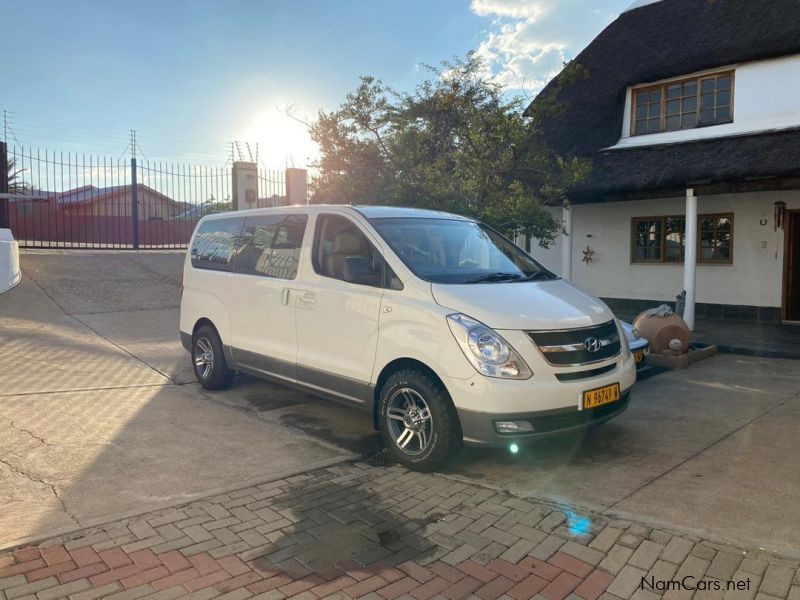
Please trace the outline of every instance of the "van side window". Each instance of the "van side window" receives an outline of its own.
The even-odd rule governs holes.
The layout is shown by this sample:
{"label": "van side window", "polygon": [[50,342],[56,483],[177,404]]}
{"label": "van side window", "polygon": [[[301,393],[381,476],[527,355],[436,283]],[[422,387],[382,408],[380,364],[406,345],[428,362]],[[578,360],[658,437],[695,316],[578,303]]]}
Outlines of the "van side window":
{"label": "van side window", "polygon": [[190,253],[192,266],[196,268],[227,271],[231,270],[232,259],[244,221],[243,217],[236,218],[212,219],[205,222],[198,228],[193,239]]}
{"label": "van side window", "polygon": [[402,289],[402,284],[385,261],[379,252],[358,227],[347,218],[337,215],[320,215],[317,220],[312,260],[315,271],[320,275],[356,284],[383,288]]}
{"label": "van side window", "polygon": [[290,280],[296,278],[300,251],[308,217],[302,214],[249,216],[245,222],[240,245],[237,249],[234,269],[236,273],[271,277]]}

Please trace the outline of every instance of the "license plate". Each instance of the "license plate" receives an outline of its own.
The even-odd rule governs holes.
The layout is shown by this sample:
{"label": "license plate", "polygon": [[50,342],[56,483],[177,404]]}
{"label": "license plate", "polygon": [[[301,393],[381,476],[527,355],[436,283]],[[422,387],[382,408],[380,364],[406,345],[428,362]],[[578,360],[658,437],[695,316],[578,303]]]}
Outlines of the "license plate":
{"label": "license plate", "polygon": [[643,361],[645,356],[643,349],[638,351],[635,351],[633,354],[635,362],[635,363],[639,363]]}
{"label": "license plate", "polygon": [[620,386],[618,382],[610,385],[595,389],[586,391],[583,394],[583,409],[589,409],[619,400],[620,396]]}

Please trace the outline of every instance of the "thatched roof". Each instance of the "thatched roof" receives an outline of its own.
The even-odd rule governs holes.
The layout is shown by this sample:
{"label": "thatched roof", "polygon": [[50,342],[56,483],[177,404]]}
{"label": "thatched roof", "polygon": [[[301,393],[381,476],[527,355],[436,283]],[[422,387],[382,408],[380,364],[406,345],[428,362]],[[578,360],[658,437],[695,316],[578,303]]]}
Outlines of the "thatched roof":
{"label": "thatched roof", "polygon": [[800,173],[800,135],[797,131],[773,132],[677,144],[600,152],[619,141],[623,123],[626,90],[629,86],[738,63],[800,53],[800,0],[661,0],[623,13],[591,42],[574,60],[586,75],[566,84],[557,75],[542,94],[553,93],[565,110],[541,122],[546,143],[563,157],[580,156],[592,159],[595,166],[589,181],[578,191],[578,195],[633,192],[701,181],[706,182],[727,181],[757,177],[778,177]]}

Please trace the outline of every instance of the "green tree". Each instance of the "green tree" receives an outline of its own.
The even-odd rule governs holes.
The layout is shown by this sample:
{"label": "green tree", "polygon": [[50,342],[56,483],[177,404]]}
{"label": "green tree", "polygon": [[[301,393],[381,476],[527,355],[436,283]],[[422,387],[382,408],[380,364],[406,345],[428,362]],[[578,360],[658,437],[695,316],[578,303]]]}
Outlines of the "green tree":
{"label": "green tree", "polygon": [[209,198],[203,202],[202,209],[202,215],[212,214],[221,212],[230,211],[232,208],[232,204],[229,198],[226,197],[224,201],[217,201],[212,193]]}
{"label": "green tree", "polygon": [[489,79],[479,58],[472,52],[465,59],[442,63],[439,67],[426,66],[430,76],[411,93],[398,93],[373,77],[362,77],[358,86],[334,112],[321,111],[311,127],[311,136],[320,145],[319,176],[312,184],[312,202],[385,204],[437,209],[479,218],[506,232],[519,233],[535,237],[544,248],[552,243],[561,227],[543,207],[562,203],[567,190],[586,176],[588,168],[584,161],[560,159],[546,149],[537,126],[537,115],[524,117],[522,98],[508,98],[501,87]]}

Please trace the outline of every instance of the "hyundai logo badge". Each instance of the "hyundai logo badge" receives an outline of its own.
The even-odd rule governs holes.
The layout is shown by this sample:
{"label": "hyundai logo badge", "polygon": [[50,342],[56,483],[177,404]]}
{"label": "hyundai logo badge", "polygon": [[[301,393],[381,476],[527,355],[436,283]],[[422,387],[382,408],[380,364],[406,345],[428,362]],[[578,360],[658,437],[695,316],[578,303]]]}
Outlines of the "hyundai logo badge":
{"label": "hyundai logo badge", "polygon": [[589,337],[584,341],[584,345],[587,351],[592,353],[597,352],[601,349],[602,344],[598,339],[593,337]]}

